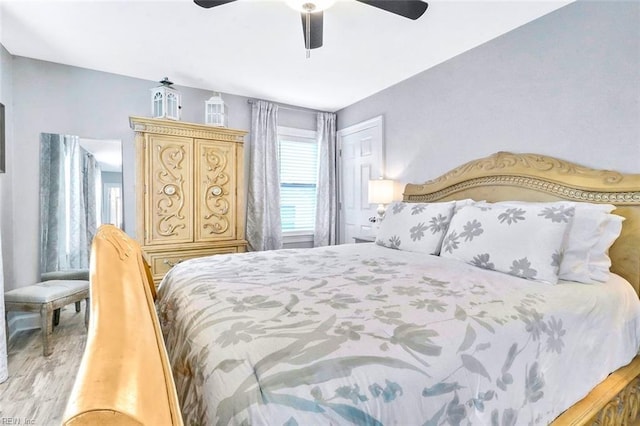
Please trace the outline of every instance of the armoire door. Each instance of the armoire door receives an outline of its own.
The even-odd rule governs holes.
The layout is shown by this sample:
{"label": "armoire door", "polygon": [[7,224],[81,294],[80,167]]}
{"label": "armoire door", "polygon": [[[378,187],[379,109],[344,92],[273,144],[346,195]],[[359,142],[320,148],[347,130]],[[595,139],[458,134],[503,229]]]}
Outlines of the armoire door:
{"label": "armoire door", "polygon": [[192,167],[193,139],[182,137],[148,134],[146,138],[146,175],[145,189],[147,193],[145,199],[145,245],[193,242],[193,172]]}
{"label": "armoire door", "polygon": [[237,201],[236,144],[227,142],[195,139],[195,179],[194,184],[195,198],[195,242],[210,242],[236,239]]}

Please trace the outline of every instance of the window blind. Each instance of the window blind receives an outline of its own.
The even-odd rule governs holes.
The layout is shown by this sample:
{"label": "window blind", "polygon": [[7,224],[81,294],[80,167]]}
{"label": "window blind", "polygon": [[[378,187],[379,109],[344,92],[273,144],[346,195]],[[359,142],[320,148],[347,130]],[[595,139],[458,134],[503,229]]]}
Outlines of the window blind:
{"label": "window blind", "polygon": [[314,139],[300,138],[293,139],[283,137],[279,142],[279,162],[282,232],[307,231],[313,231],[315,226],[317,168],[317,144]]}

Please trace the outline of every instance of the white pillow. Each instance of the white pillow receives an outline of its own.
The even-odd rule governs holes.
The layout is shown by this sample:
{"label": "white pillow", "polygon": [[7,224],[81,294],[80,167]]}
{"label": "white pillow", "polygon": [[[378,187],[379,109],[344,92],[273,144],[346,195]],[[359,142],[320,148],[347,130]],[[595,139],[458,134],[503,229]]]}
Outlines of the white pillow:
{"label": "white pillow", "polygon": [[453,215],[454,214],[460,209],[468,205],[474,205],[478,203],[485,203],[486,205],[486,201],[476,201],[472,199],[465,199],[461,200],[455,200],[454,203]]}
{"label": "white pillow", "polygon": [[573,207],[564,208],[560,206],[524,205],[516,206],[502,206],[492,205],[490,209],[472,205],[461,208],[452,218],[441,247],[441,257],[455,258],[482,268],[495,270],[524,278],[553,284],[557,283],[559,266],[558,257],[562,247],[568,225],[572,220],[575,211]]}
{"label": "white pillow", "polygon": [[593,283],[590,274],[589,268],[591,253],[594,247],[600,240],[607,217],[607,213],[594,209],[577,207],[573,222],[569,226],[567,237],[562,252],[559,274],[560,279],[585,283]]}
{"label": "white pillow", "polygon": [[[616,207],[610,204],[599,204],[583,202],[562,201],[554,202],[534,202],[506,201],[505,202],[476,204],[486,208],[491,208],[495,206],[515,206],[530,205],[561,208],[575,207],[575,213],[573,221],[569,224],[560,259],[559,278],[563,280],[573,281],[591,284],[600,281],[607,281],[609,272],[610,260],[607,255],[608,249],[620,232],[614,237],[615,232],[615,222],[608,226],[614,226],[609,232],[605,231],[612,215],[608,214]],[[597,262],[594,266],[590,266],[592,262]]]}
{"label": "white pillow", "polygon": [[388,206],[384,217],[380,224],[376,237],[376,244],[390,248],[438,255],[441,243],[449,224],[455,201],[442,203],[417,203],[395,202]]}
{"label": "white pillow", "polygon": [[625,218],[614,214],[606,214],[607,218],[603,226],[603,230],[599,239],[590,252],[590,257],[588,265],[588,269],[590,277],[593,281],[605,282],[609,279],[610,275],[611,260],[608,254],[610,248],[621,233],[622,227],[622,223]]}

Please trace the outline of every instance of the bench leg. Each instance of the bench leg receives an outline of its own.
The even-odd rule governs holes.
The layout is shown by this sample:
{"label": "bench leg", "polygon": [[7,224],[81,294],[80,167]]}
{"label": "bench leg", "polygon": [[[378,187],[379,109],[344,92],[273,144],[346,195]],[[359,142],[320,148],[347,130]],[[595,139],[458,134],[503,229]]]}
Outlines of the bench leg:
{"label": "bench leg", "polygon": [[53,310],[53,326],[57,326],[59,325],[60,317],[60,313],[61,309],[60,308]]}
{"label": "bench leg", "polygon": [[[90,315],[90,298],[86,298],[85,301],[85,326],[88,330],[89,319]],[[81,302],[77,302],[77,304],[79,303]]]}
{"label": "bench leg", "polygon": [[40,312],[43,343],[43,352],[44,356],[49,356],[53,351],[50,344],[50,340],[52,332],[53,318],[53,311],[51,303],[44,303],[41,308]]}
{"label": "bench leg", "polygon": [[78,314],[81,310],[81,303],[82,302],[78,301],[76,302],[75,303],[75,310]]}

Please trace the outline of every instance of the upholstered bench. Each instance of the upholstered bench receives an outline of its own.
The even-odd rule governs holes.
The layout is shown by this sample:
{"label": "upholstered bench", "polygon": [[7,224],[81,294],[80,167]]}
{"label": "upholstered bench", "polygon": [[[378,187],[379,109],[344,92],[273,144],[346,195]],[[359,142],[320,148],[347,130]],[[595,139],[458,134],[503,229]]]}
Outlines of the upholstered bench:
{"label": "upholstered bench", "polygon": [[[40,281],[59,280],[80,280],[89,281],[89,269],[72,269],[70,270],[66,270],[45,272],[41,274]],[[54,310],[53,319],[53,323],[54,327],[59,325],[60,313],[60,308]],[[76,312],[80,312],[80,301],[75,302],[75,306]]]}
{"label": "upholstered bench", "polygon": [[85,314],[85,326],[88,326],[89,316],[89,281],[83,280],[50,280],[12,290],[5,292],[5,312],[13,311],[40,312],[43,346],[43,354],[48,357],[52,352],[50,340],[53,329],[53,316],[54,310],[61,308],[71,303],[76,303],[76,308],[78,312],[79,304],[82,299],[86,299]]}

